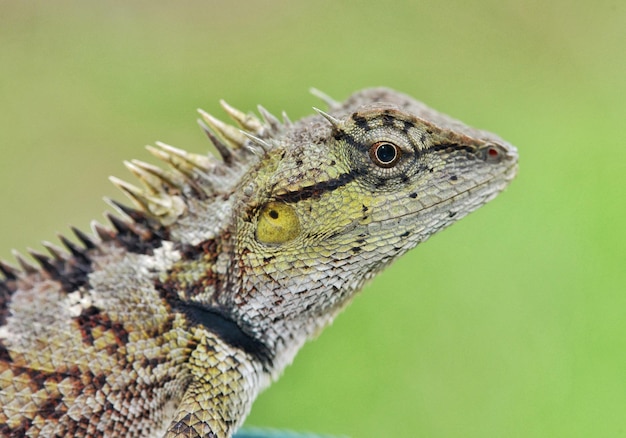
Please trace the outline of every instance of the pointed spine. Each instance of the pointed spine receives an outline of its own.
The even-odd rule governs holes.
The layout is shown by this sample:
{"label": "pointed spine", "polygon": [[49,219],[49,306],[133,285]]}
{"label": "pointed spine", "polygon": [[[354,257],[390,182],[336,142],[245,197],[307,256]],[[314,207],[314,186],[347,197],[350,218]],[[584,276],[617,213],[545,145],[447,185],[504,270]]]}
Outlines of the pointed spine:
{"label": "pointed spine", "polygon": [[245,144],[246,138],[238,129],[225,123],[202,110],[198,108],[198,111],[204,121],[213,131],[219,135],[234,149],[240,149]]}
{"label": "pointed spine", "polygon": [[47,241],[45,241],[41,243],[45,247],[55,260],[59,261],[63,261],[67,259],[67,253],[61,248]]}
{"label": "pointed spine", "polygon": [[117,201],[105,196],[104,201],[112,207],[119,213],[133,222],[138,223],[143,223],[148,221],[147,217],[144,211],[138,210],[123,204]]}
{"label": "pointed spine", "polygon": [[109,242],[115,240],[115,234],[112,230],[108,229],[104,226],[96,221],[92,221],[90,225],[93,233],[95,235],[103,242]]}
{"label": "pointed spine", "polygon": [[269,151],[272,147],[272,145],[264,140],[253,135],[245,131],[241,131],[242,133],[243,134],[255,144],[261,147],[265,152]]}
{"label": "pointed spine", "polygon": [[97,246],[95,241],[89,236],[76,227],[71,227],[72,232],[74,233],[77,238],[84,246],[86,250],[92,250],[96,248]]}
{"label": "pointed spine", "polygon": [[326,119],[332,126],[335,130],[341,130],[342,126],[342,122],[338,119],[331,115],[313,106],[313,110]]}
{"label": "pointed spine", "polygon": [[[129,198],[143,211],[149,211],[149,202],[141,189],[114,176],[109,176],[109,180]],[[131,218],[136,211],[114,201],[112,199],[106,198],[106,202],[113,205],[115,207]]]}
{"label": "pointed spine", "polygon": [[[184,179],[173,172],[169,172],[158,167],[141,161],[133,159],[130,163],[137,169],[138,169],[142,175],[146,173],[153,176],[163,184],[177,190],[182,191],[185,183]],[[159,191],[163,191],[161,188]]]}
{"label": "pointed spine", "polygon": [[5,262],[1,260],[0,261],[0,272],[4,276],[5,280],[16,280],[19,272],[18,269]]}
{"label": "pointed spine", "polygon": [[310,88],[310,93],[314,96],[321,100],[327,105],[329,109],[336,109],[340,107],[341,105],[342,104],[335,100],[325,93],[315,88]]}
{"label": "pointed spine", "polygon": [[152,195],[163,192],[163,181],[159,178],[131,162],[124,160],[123,163],[125,167],[143,183],[146,188]]}
{"label": "pointed spine", "polygon": [[266,125],[270,132],[277,133],[281,131],[282,127],[280,120],[270,113],[267,109],[260,105],[257,106],[258,110],[264,120]]}
{"label": "pointed spine", "polygon": [[79,248],[78,246],[74,244],[68,239],[62,235],[58,236],[62,243],[70,252],[70,254],[83,263],[87,264],[91,262],[87,254],[87,250]]}
{"label": "pointed spine", "polygon": [[282,111],[283,124],[286,126],[292,126],[293,124],[293,123],[285,111]]}
{"label": "pointed spine", "polygon": [[129,234],[138,236],[137,230],[133,227],[131,223],[125,221],[110,213],[107,213],[105,216],[111,223],[118,234]]}
{"label": "pointed spine", "polygon": [[49,257],[39,252],[32,249],[28,249],[29,254],[37,261],[43,270],[53,278],[60,278],[61,274],[57,268],[52,262]]}
{"label": "pointed spine", "polygon": [[37,273],[38,271],[37,267],[26,260],[20,253],[13,249],[12,253],[14,257],[18,263],[23,272],[28,275]]}
{"label": "pointed spine", "polygon": [[201,199],[205,199],[207,194],[204,190],[194,179],[194,172],[198,173],[202,171],[195,169],[171,154],[164,150],[153,146],[146,146],[147,150],[156,157],[167,163],[184,178],[185,184],[188,187],[194,192],[195,196]]}
{"label": "pointed spine", "polygon": [[156,144],[157,146],[172,156],[177,157],[181,160],[187,163],[190,167],[197,168],[203,171],[207,171],[211,169],[212,165],[210,158],[207,156],[191,153],[187,151],[180,149],[170,145],[163,142],[157,141]]}
{"label": "pointed spine", "polygon": [[246,114],[239,110],[231,106],[225,101],[220,99],[220,104],[227,114],[241,127],[245,130],[252,133],[259,134],[262,132],[263,126],[259,119],[252,115]]}
{"label": "pointed spine", "polygon": [[171,209],[173,203],[168,195],[162,193],[159,197],[149,195],[137,187],[113,176],[109,176],[110,181],[126,194],[141,210],[131,209],[116,202],[111,200],[115,207],[119,209],[130,217],[137,221],[144,221],[146,217],[143,212],[157,216],[163,211],[167,211]]}
{"label": "pointed spine", "polygon": [[223,162],[228,166],[232,165],[234,160],[234,156],[230,147],[214,134],[211,130],[202,120],[198,119],[198,123],[203,131],[207,136],[222,158]]}

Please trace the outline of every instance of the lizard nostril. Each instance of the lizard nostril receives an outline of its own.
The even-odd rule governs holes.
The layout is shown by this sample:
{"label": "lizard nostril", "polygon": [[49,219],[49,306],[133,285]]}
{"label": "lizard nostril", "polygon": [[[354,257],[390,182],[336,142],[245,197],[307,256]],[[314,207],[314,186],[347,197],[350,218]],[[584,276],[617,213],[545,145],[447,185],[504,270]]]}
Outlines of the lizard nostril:
{"label": "lizard nostril", "polygon": [[483,149],[482,149],[481,153],[482,159],[490,163],[497,163],[501,162],[505,155],[505,150],[498,145],[490,145]]}

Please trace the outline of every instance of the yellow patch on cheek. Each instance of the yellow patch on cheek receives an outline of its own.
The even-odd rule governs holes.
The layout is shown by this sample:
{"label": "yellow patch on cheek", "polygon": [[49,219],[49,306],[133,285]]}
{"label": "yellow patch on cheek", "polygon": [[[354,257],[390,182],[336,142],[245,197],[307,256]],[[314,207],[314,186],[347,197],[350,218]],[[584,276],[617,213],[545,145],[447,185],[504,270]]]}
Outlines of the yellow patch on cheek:
{"label": "yellow patch on cheek", "polygon": [[267,244],[281,244],[292,240],[300,234],[300,221],[293,207],[289,205],[277,202],[270,202],[263,206],[261,211],[258,217],[256,233],[256,238],[259,242]]}

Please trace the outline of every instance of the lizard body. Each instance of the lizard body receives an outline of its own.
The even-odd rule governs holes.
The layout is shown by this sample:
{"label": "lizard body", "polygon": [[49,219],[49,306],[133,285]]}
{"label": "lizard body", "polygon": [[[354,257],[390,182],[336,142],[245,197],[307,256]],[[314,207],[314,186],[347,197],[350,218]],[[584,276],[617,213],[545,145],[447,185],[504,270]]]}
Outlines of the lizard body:
{"label": "lizard body", "polygon": [[0,304],[0,437],[108,436],[229,437],[242,424],[256,396],[289,365],[299,348],[333,320],[366,281],[412,247],[489,201],[507,186],[517,171],[517,153],[514,147],[492,134],[469,127],[393,90],[379,88],[359,91],[341,104],[326,98],[330,110],[297,121],[279,120],[260,107],[262,119],[243,113],[223,103],[226,112],[241,126],[241,131],[203,112],[204,129],[223,159],[189,153],[164,144],[149,150],[170,165],[166,170],[136,160],[124,163],[146,185],[143,189],[112,179],[137,205],[134,209],[115,203],[122,217],[110,215],[111,228],[93,223],[93,236],[74,229],[80,245],[61,237],[67,251],[47,243],[51,256],[31,252],[37,267],[17,255],[20,270],[0,261]]}

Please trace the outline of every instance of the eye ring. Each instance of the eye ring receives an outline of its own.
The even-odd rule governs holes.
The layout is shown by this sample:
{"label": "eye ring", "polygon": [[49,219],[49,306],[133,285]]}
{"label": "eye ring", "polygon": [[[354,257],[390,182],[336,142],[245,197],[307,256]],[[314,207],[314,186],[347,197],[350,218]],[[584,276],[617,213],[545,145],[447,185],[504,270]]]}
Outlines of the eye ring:
{"label": "eye ring", "polygon": [[382,168],[390,168],[396,165],[402,155],[402,150],[396,145],[388,141],[380,141],[375,143],[370,147],[369,154],[373,163]]}

